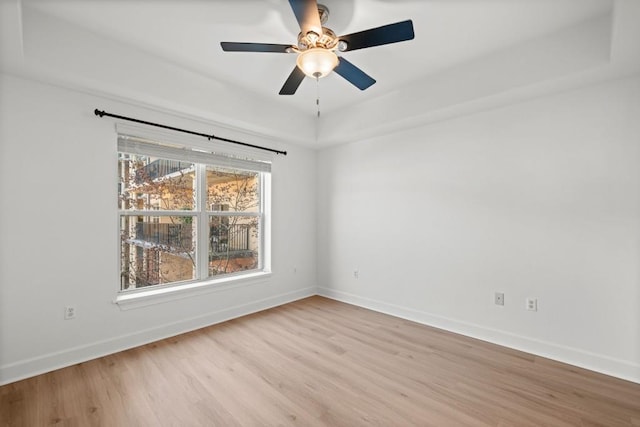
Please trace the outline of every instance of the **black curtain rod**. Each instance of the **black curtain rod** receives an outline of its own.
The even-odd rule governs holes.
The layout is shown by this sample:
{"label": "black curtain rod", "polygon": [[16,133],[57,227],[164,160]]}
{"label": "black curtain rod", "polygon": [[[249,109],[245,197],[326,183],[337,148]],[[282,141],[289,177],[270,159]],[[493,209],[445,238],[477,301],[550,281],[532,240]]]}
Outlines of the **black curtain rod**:
{"label": "black curtain rod", "polygon": [[216,136],[192,131],[169,126],[119,115],[109,113],[96,109],[95,108],[94,113],[96,116],[103,117],[105,116],[147,125],[171,130],[199,136],[205,137],[209,140],[214,139],[235,144],[254,148],[271,152],[278,154],[287,155],[287,152],[242,142]]}

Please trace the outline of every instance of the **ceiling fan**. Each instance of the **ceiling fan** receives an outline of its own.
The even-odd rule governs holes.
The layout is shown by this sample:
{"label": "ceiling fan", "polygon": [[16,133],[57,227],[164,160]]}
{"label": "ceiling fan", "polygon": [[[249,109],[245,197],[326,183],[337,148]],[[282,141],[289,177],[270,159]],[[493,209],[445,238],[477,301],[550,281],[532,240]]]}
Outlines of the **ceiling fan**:
{"label": "ceiling fan", "polygon": [[414,33],[412,21],[408,20],[382,26],[342,36],[338,36],[330,29],[323,26],[330,12],[326,6],[317,4],[317,0],[288,0],[301,29],[296,45],[260,43],[230,42],[221,42],[222,50],[228,52],[298,53],[295,67],[285,82],[279,93],[281,95],[293,95],[301,83],[305,76],[319,79],[334,71],[359,89],[364,90],[373,85],[376,81],[359,68],[335,53],[344,52],[414,39]]}

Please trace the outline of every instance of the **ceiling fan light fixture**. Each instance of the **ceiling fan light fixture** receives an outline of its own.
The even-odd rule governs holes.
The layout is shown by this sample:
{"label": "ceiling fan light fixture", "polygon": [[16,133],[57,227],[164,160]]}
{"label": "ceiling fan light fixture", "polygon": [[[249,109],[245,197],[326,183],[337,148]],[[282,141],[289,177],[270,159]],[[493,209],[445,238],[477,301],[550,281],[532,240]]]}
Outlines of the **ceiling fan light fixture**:
{"label": "ceiling fan light fixture", "polygon": [[224,52],[248,52],[297,53],[296,65],[280,90],[279,95],[293,95],[306,76],[318,79],[324,77],[333,71],[360,90],[365,90],[377,81],[343,57],[341,53],[361,49],[391,44],[411,40],[415,37],[413,24],[410,19],[339,36],[332,30],[324,26],[329,14],[327,7],[317,3],[318,0],[288,0],[300,28],[296,43],[292,45],[254,42],[219,42]]}
{"label": "ceiling fan light fixture", "polygon": [[304,74],[310,77],[317,78],[321,78],[327,75],[337,66],[339,61],[337,55],[332,50],[316,47],[304,51],[300,53],[296,61],[297,65]]}

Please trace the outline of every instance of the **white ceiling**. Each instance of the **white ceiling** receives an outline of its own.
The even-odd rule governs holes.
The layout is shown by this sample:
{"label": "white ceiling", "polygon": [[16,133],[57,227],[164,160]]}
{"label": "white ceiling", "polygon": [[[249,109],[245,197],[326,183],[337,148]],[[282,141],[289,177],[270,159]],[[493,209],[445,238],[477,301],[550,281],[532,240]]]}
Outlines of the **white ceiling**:
{"label": "white ceiling", "polygon": [[[354,140],[395,128],[450,117],[578,85],[638,72],[640,65],[639,0],[320,0],[331,10],[327,26],[341,35],[412,18],[416,36],[412,41],[343,53],[345,57],[378,81],[367,91],[360,91],[334,73],[318,83],[307,78],[294,96],[278,96],[278,91],[295,65],[295,54],[223,53],[218,42],[229,41],[294,44],[299,28],[287,0],[142,0],[124,1],[102,0],[1,0],[2,69],[7,72],[47,78],[71,86],[167,108],[273,137],[317,147]],[[316,118],[316,95],[320,96],[321,119]],[[292,137],[291,124],[299,129]]]}

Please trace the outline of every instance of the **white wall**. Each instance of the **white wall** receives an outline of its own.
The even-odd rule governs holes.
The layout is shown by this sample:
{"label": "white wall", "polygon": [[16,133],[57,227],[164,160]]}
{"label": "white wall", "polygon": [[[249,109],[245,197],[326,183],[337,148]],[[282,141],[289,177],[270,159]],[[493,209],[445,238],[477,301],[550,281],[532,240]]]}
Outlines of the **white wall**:
{"label": "white wall", "polygon": [[[117,260],[115,138],[113,121],[93,116],[93,108],[214,132],[217,126],[0,74],[0,384],[316,293],[316,277],[325,295],[640,382],[640,120],[640,76],[413,129],[316,153],[305,149],[238,132],[220,135],[288,150],[289,155],[276,157],[273,167],[273,277],[256,284],[124,311],[112,303],[118,284]],[[63,306],[77,305],[78,319],[63,321]],[[539,297],[539,311],[524,311],[525,297]],[[506,306],[493,306],[493,291],[505,292]]]}
{"label": "white wall", "polygon": [[[240,315],[314,294],[316,289],[315,252],[315,222],[316,152],[249,135],[218,131],[215,123],[196,122],[159,112],[0,74],[0,199],[3,205],[0,214],[0,384]],[[272,179],[272,276],[258,283],[125,311],[112,303],[118,287],[116,189],[117,180],[115,127],[112,120],[93,116],[94,108],[208,132],[253,143],[262,144],[289,151],[289,155],[274,158]],[[63,321],[64,305],[77,305],[77,319]]]}
{"label": "white wall", "polygon": [[[640,77],[631,78],[551,96],[322,151],[318,159],[318,280],[321,294],[640,382]],[[538,297],[538,312],[525,311],[525,297]],[[505,292],[505,307],[493,305],[494,291]]]}

